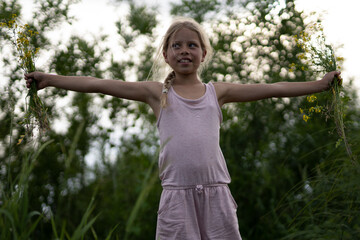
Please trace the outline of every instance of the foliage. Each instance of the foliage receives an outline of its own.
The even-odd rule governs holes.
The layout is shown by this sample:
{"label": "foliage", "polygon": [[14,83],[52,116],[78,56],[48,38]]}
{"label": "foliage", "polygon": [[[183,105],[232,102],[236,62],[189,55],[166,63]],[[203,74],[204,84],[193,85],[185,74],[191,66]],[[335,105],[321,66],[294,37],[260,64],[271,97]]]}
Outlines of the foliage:
{"label": "foliage", "polygon": [[37,157],[41,152],[50,142],[48,142],[39,148],[39,150],[33,154],[23,155],[21,170],[19,174],[15,179],[14,184],[10,185],[9,189],[5,193],[4,189],[1,189],[0,194],[2,201],[2,206],[0,210],[0,228],[4,230],[0,234],[1,239],[28,239],[37,226],[42,217],[41,213],[34,210],[30,210],[29,201],[28,182]]}
{"label": "foliage", "polygon": [[[289,211],[294,212],[293,217],[289,223],[288,228],[289,233],[282,239],[357,239],[359,235],[360,231],[358,223],[359,219],[359,189],[358,184],[359,168],[353,165],[344,149],[338,150],[331,155],[331,161],[321,163],[313,170],[317,174],[312,178],[308,178],[298,185],[297,188],[290,192],[279,205],[279,218],[286,218],[283,213]],[[355,137],[355,143],[358,144],[358,137]],[[359,154],[358,149],[356,154]]]}
{"label": "foliage", "polygon": [[177,16],[186,16],[194,18],[197,22],[201,23],[205,20],[206,14],[219,12],[220,8],[220,3],[219,1],[207,0],[202,0],[198,1],[194,0],[182,0],[181,3],[175,4],[177,3],[171,3],[172,7],[171,12],[172,15]]}
{"label": "foliage", "polygon": [[[13,64],[14,59],[1,54],[7,84],[0,98],[0,207],[1,229],[16,229],[16,231],[0,231],[7,240],[10,234],[36,239],[148,239],[155,235],[156,215],[161,189],[157,174],[158,139],[155,126],[156,120],[148,106],[112,97],[94,94],[72,93],[57,89],[45,89],[41,93],[52,124],[48,133],[40,138],[38,146],[16,145],[24,130],[18,123],[23,117],[22,93],[24,89],[21,69]],[[337,144],[336,123],[330,119],[326,121],[314,116],[306,124],[299,113],[299,107],[308,109],[326,105],[328,98],[323,94],[318,94],[314,102],[309,103],[306,97],[277,99],[272,98],[261,101],[226,105],[223,109],[223,120],[220,143],[232,178],[231,189],[238,206],[239,225],[243,239],[332,239],[336,236],[345,239],[357,238],[359,222],[358,170],[347,160],[345,145]],[[215,1],[185,1],[172,5],[172,14],[190,16],[202,21],[209,34],[216,53],[207,71],[203,72],[202,81],[231,81],[243,83],[272,83],[282,81],[311,81],[318,76],[311,63],[298,58],[305,52],[292,38],[305,30],[304,15],[296,10],[294,1],[286,1],[286,6],[282,6],[279,1]],[[41,49],[38,57],[50,56],[44,65],[36,67],[44,71],[67,75],[84,75],[102,78],[143,81],[148,78],[156,46],[158,20],[156,10],[128,1],[122,1],[130,10],[116,22],[122,59],[105,44],[108,36],[97,36],[92,39],[74,35],[66,42],[53,43],[47,36],[50,31],[58,29],[62,23],[75,21],[68,11],[75,1],[56,0],[38,0],[29,27],[39,33],[30,45]],[[339,94],[346,96],[343,121],[354,155],[359,154],[358,136],[360,111],[356,105],[357,97],[350,82]],[[21,5],[14,0],[2,1],[0,19],[8,19],[15,13],[21,19]],[[15,199],[20,176],[25,177],[26,188],[22,195]],[[36,153],[40,148],[42,153],[30,158],[27,153]],[[11,216],[17,228],[13,227],[7,216]],[[3,33],[0,37],[1,44],[7,39]]]}

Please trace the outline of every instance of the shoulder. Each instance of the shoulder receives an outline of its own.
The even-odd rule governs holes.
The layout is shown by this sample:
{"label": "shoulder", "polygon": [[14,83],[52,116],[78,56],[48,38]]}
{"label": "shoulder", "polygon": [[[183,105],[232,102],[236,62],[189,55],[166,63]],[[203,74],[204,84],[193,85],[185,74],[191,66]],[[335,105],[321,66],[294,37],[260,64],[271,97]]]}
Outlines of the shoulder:
{"label": "shoulder", "polygon": [[234,87],[235,84],[231,83],[221,82],[210,82],[213,84],[217,97],[220,106],[221,106],[228,101],[226,101],[226,97],[228,94],[229,90]]}
{"label": "shoulder", "polygon": [[220,91],[225,91],[233,87],[235,86],[233,85],[240,85],[236,83],[219,82],[211,82],[213,85],[216,91],[222,92]]}
{"label": "shoulder", "polygon": [[144,81],[141,83],[145,85],[143,86],[147,86],[148,88],[155,89],[155,90],[162,89],[163,83],[154,81]]}
{"label": "shoulder", "polygon": [[252,84],[232,83],[220,82],[214,84],[214,85],[220,106],[221,105],[232,102],[244,102],[257,100],[262,99],[264,98],[265,92],[269,90],[269,86],[265,84]]}
{"label": "shoulder", "polygon": [[154,96],[161,94],[162,89],[163,85],[162,83],[154,81],[141,81],[143,82],[138,82],[140,85],[150,93],[152,94],[150,95],[156,95]]}

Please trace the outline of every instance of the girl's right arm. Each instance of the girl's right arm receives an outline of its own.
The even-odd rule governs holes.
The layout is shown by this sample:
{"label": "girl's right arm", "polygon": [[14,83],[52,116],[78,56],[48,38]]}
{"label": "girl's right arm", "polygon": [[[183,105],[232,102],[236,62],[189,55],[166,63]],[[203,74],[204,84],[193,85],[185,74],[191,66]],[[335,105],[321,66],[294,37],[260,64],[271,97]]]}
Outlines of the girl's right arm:
{"label": "girl's right arm", "polygon": [[128,82],[117,80],[100,79],[98,78],[82,76],[66,76],[42,73],[40,72],[33,72],[25,75],[25,79],[27,83],[27,88],[35,80],[37,85],[37,89],[42,89],[50,86],[63,89],[80,92],[89,93],[100,93],[126,99],[139,101],[148,103],[153,109],[156,116],[158,111],[158,106],[160,106],[160,99],[162,88],[162,84],[159,82],[146,81],[142,82]]}

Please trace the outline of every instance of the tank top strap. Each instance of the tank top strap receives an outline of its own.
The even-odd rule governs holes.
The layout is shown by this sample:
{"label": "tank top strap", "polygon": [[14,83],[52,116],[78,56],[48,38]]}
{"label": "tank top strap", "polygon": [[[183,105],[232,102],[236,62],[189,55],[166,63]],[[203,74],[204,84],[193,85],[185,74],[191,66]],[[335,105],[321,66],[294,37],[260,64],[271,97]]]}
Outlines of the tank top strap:
{"label": "tank top strap", "polygon": [[206,84],[207,88],[208,91],[214,101],[215,104],[218,110],[219,114],[220,123],[222,123],[223,119],[222,111],[221,110],[218,100],[216,92],[215,87],[211,81],[210,82]]}

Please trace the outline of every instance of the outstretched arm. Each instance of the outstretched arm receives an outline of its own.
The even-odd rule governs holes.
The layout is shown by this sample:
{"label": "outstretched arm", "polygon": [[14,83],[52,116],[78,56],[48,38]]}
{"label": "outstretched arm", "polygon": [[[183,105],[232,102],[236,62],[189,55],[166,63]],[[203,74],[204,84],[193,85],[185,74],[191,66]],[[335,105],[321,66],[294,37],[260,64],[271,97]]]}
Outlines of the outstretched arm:
{"label": "outstretched arm", "polygon": [[50,86],[63,89],[80,92],[89,93],[100,93],[126,99],[139,101],[148,103],[153,109],[156,116],[160,105],[160,99],[162,84],[158,82],[128,82],[117,80],[97,79],[99,78],[80,76],[66,76],[42,73],[40,72],[33,72],[25,75],[25,79],[28,88],[32,82],[35,81],[39,90]]}
{"label": "outstretched arm", "polygon": [[335,77],[340,78],[340,72],[335,71],[326,74],[321,80],[308,82],[281,82],[270,84],[247,84],[225,83],[216,83],[214,84],[217,94],[220,106],[226,103],[233,102],[243,102],[254,101],[268,98],[273,97],[293,97],[311,94],[321,92],[327,90]]}

